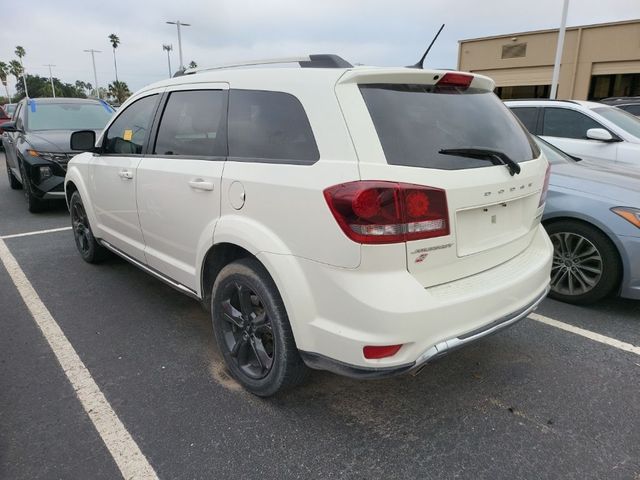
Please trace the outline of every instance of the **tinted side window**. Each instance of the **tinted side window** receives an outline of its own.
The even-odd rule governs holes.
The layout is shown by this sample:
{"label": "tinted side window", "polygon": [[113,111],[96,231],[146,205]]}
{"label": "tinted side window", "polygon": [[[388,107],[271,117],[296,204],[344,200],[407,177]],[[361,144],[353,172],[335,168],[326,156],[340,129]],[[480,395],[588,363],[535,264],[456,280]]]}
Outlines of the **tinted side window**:
{"label": "tinted side window", "polygon": [[299,100],[292,95],[282,92],[242,90],[231,90],[229,97],[229,114],[228,129],[229,157],[252,159],[264,159],[268,161],[283,160],[287,163],[313,163],[319,159],[319,152],[306,114]]}
{"label": "tinted side window", "polygon": [[171,93],[163,113],[159,128],[153,153],[163,155],[214,156],[226,156],[226,136],[224,130],[226,119],[226,92],[219,90],[202,90],[200,91],[187,91]]}
{"label": "tinted side window", "polygon": [[544,108],[544,117],[543,136],[548,136],[579,139],[587,139],[586,134],[587,130],[593,128],[602,128],[602,126],[594,120],[579,112],[567,109],[557,108]]}
{"label": "tinted side window", "polygon": [[158,95],[154,94],[138,100],[126,108],[116,119],[111,125],[105,135],[103,146],[104,153],[109,154],[121,154],[125,155],[140,154],[148,133],[158,97]]}
{"label": "tinted side window", "polygon": [[640,116],[640,104],[636,105],[629,105],[618,107],[634,115],[639,116]]}
{"label": "tinted side window", "polygon": [[516,108],[512,108],[512,111],[529,131],[534,134],[536,130],[537,117],[538,113],[538,109],[534,107],[518,107]]}

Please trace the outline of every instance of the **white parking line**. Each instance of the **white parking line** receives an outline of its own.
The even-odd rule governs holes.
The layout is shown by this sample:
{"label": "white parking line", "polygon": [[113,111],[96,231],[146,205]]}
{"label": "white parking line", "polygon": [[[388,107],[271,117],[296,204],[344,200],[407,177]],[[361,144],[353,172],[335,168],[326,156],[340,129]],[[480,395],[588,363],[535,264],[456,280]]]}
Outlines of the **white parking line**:
{"label": "white parking line", "polygon": [[609,337],[556,320],[544,316],[536,313],[532,313],[527,317],[531,319],[547,325],[551,326],[579,335],[597,342],[602,343],[621,350],[640,355],[640,347]]}
{"label": "white parking line", "polygon": [[4,236],[0,236],[1,240],[8,239],[28,236],[59,232],[64,231],[71,230],[72,226],[67,226],[69,227],[64,227],[52,229],[42,230],[22,233],[6,235]]}
{"label": "white parking line", "polygon": [[88,370],[42,301],[4,242],[0,238],[0,258],[35,321],[49,344],[82,405],[112,456],[125,479],[158,479],[157,475],[98,387]]}

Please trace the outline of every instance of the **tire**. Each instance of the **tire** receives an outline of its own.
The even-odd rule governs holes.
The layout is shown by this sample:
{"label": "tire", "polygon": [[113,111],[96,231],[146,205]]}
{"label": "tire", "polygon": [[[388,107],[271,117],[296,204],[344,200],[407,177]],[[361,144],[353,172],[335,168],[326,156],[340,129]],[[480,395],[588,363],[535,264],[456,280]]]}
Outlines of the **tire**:
{"label": "tire", "polygon": [[550,237],[554,247],[550,297],[564,302],[576,304],[588,304],[596,302],[604,298],[613,292],[619,284],[622,273],[621,261],[616,247],[604,233],[595,227],[579,221],[569,220],[563,220],[548,224],[545,228]]}
{"label": "tire", "polygon": [[22,179],[22,187],[24,191],[25,199],[27,200],[28,208],[29,212],[33,213],[37,213],[42,212],[45,206],[46,202],[36,197],[33,193],[31,185],[29,180],[26,174],[26,171],[22,162],[19,162]]}
{"label": "tire", "polygon": [[300,384],[304,379],[308,371],[299,354],[283,302],[275,284],[265,268],[254,258],[245,258],[229,264],[222,269],[214,282],[211,299],[211,311],[213,328],[216,340],[227,367],[234,378],[242,384],[245,389],[258,396],[268,397],[284,389]]}
{"label": "tire", "polygon": [[6,166],[7,172],[10,188],[14,190],[18,190],[22,188],[22,184],[20,182],[14,175],[11,170],[7,160],[5,159]]}
{"label": "tire", "polygon": [[70,210],[73,234],[77,249],[84,261],[94,264],[102,261],[108,257],[110,252],[97,242],[92,232],[81,197],[77,190],[72,195],[69,206]]}

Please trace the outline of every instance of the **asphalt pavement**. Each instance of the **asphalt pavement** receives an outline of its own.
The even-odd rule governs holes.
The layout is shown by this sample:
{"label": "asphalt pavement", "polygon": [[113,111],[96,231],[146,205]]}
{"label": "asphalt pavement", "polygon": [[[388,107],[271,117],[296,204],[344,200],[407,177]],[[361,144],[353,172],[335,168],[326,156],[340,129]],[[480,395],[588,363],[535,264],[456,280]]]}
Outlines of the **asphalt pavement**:
{"label": "asphalt pavement", "polygon": [[[210,320],[199,304],[116,257],[100,265],[85,264],[77,253],[70,230],[10,238],[6,236],[70,226],[65,205],[53,205],[45,214],[29,214],[21,191],[10,191],[0,156],[0,235],[40,298],[92,376],[112,408],[159,478],[166,479],[330,479],[334,478],[441,479],[640,479],[640,356],[527,318],[512,328],[452,354],[425,368],[419,376],[375,381],[358,381],[315,371],[303,386],[267,400],[245,393],[225,372],[214,343]],[[0,264],[0,479],[117,479],[123,476],[4,267]],[[546,300],[537,312],[559,321],[635,345],[640,345],[640,302],[612,298],[588,309]]]}

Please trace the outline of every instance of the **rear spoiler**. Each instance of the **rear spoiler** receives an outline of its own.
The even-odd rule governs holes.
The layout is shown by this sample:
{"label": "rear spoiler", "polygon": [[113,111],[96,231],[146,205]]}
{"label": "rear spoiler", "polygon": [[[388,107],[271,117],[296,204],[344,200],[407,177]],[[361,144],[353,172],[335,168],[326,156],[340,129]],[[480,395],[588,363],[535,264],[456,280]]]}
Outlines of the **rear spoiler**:
{"label": "rear spoiler", "polygon": [[374,84],[378,83],[407,84],[442,85],[446,84],[451,86],[458,85],[482,90],[491,91],[495,90],[495,82],[488,77],[472,73],[447,70],[429,70],[402,68],[386,68],[367,67],[363,68],[356,68],[347,70],[339,79],[337,84]]}

